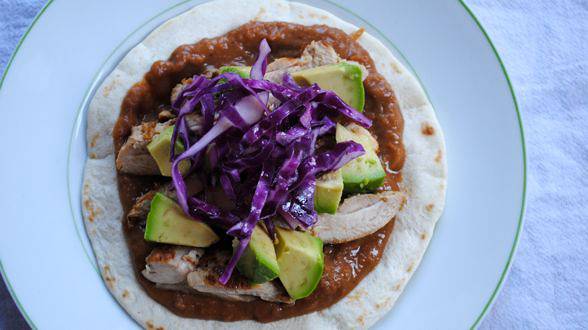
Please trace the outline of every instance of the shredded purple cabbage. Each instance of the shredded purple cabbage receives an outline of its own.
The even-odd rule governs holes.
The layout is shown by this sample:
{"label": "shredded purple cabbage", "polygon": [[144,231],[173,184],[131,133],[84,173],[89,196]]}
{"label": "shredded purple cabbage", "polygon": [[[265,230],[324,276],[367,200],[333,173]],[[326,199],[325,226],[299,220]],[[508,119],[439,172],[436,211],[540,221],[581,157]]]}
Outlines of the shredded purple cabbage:
{"label": "shredded purple cabbage", "polygon": [[[275,238],[274,217],[280,217],[292,228],[306,229],[316,223],[317,215],[314,209],[314,195],[317,176],[336,170],[351,160],[362,155],[364,151],[360,144],[352,142],[338,143],[331,147],[317,147],[317,138],[333,136],[336,125],[332,118],[340,115],[365,127],[371,127],[371,120],[347,105],[333,92],[320,89],[316,84],[308,87],[301,87],[286,73],[281,84],[264,80],[270,48],[265,38],[260,44],[258,57],[251,69],[250,79],[244,79],[233,73],[225,73],[210,79],[203,76],[194,76],[179,94],[172,107],[178,116],[172,138],[174,144],[179,137],[186,150],[177,156],[171,147],[172,177],[179,203],[187,215],[222,229],[239,241],[229,262],[219,280],[223,284],[227,283],[239,259],[248,245],[254,228],[259,221],[263,221],[270,235]],[[203,179],[204,189],[220,189],[234,206],[228,210],[214,204],[205,193],[188,197],[185,180],[179,170],[179,164],[184,160],[190,160],[192,165],[188,175],[198,175]],[[195,112],[202,116],[201,131],[191,131],[188,127],[185,116]],[[280,101],[279,105],[270,112],[267,105],[270,95]]]}

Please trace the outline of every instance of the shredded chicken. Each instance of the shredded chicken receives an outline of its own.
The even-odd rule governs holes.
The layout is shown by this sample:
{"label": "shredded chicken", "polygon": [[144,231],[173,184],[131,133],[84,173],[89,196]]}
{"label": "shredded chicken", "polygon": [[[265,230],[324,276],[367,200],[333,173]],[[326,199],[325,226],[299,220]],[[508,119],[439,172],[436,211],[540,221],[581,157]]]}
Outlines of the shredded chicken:
{"label": "shredded chicken", "polygon": [[[266,74],[264,78],[274,82],[280,83],[285,72],[293,72],[325,65],[337,64],[338,63],[344,61],[336,52],[333,47],[321,41],[312,41],[304,50],[302,54],[299,58],[281,58],[277,59],[268,65]],[[348,61],[357,65],[362,69],[362,77],[367,77],[368,73],[366,68],[362,65],[356,62]]]}
{"label": "shredded chicken", "polygon": [[[124,173],[139,175],[160,175],[159,167],[148,151],[147,146],[154,138],[167,128],[175,124],[175,119],[171,119],[161,123],[155,121],[145,122],[139,125],[132,127],[131,134],[120,149],[116,161],[116,165],[118,170]],[[197,132],[202,128],[202,116],[196,113],[191,113],[186,116],[186,122],[190,130]]]}
{"label": "shredded chicken", "polygon": [[142,273],[144,277],[153,282],[163,284],[174,284],[184,282],[188,273],[194,270],[198,264],[199,260],[204,253],[204,249],[196,248],[172,247],[174,248],[155,248],[146,259],[146,267]]}
{"label": "shredded chicken", "polygon": [[187,279],[188,286],[197,291],[229,300],[244,301],[251,301],[257,297],[263,300],[273,302],[290,303],[294,301],[286,294],[284,289],[274,282],[268,282],[261,284],[252,284],[243,278],[233,275],[232,279],[225,285],[220,284],[218,280],[230,258],[230,253],[227,251],[215,251],[200,263],[196,269],[188,274]]}
{"label": "shredded chicken", "polygon": [[[176,200],[176,195],[174,187],[172,183],[168,183],[158,188],[150,191],[139,197],[127,215],[128,219],[132,225],[140,224],[144,224],[150,209],[152,199],[153,199],[156,193],[162,193],[171,199]],[[201,181],[195,174],[186,178],[185,179],[188,194],[193,195],[203,190]]]}
{"label": "shredded chicken", "polygon": [[155,161],[148,152],[147,146],[154,136],[158,135],[166,128],[170,126],[170,122],[161,123],[153,122],[146,122],[132,128],[131,134],[119,151],[116,161],[117,169],[122,172],[131,174],[152,175],[159,175],[160,171]]}
{"label": "shredded chicken", "polygon": [[293,303],[293,301],[287,294],[281,285],[274,281],[261,284],[252,284],[236,273],[226,285],[219,284],[218,280],[231,256],[229,251],[212,251],[205,254],[203,249],[191,249],[180,247],[165,249],[155,249],[146,259],[146,267],[142,273],[149,280],[155,283],[159,288],[187,292],[197,292],[218,297],[226,300],[239,301],[251,301],[259,298],[266,301],[285,303]]}
{"label": "shredded chicken", "polygon": [[375,194],[363,194],[350,197],[344,200],[337,210],[336,214],[319,214],[317,224],[311,229],[313,233],[326,243],[337,244],[352,241],[366,236],[375,232],[387,224],[394,218],[405,203],[406,197],[402,192],[387,191]]}

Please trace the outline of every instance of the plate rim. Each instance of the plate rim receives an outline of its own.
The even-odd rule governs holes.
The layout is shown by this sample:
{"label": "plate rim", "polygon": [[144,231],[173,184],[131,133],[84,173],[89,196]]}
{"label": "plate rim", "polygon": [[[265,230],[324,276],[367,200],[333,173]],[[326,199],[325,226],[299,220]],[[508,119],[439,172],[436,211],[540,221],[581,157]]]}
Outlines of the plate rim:
{"label": "plate rim", "polygon": [[[470,8],[463,0],[455,0],[459,3],[474,22],[490,46],[497,60],[506,80],[510,92],[517,116],[517,120],[519,127],[522,151],[523,169],[523,175],[521,207],[514,239],[505,265],[502,271],[497,283],[482,310],[477,317],[470,328],[471,329],[477,328],[486,315],[490,308],[494,303],[498,294],[501,290],[505,279],[509,272],[519,243],[523,225],[526,208],[527,176],[527,163],[526,144],[522,114],[519,107],[516,95],[510,77],[502,59],[493,42],[486,30]],[[36,15],[19,40],[7,63],[4,71],[0,79],[0,91],[12,64],[25,40],[36,24],[49,7],[56,0],[49,0]],[[28,325],[33,329],[37,328],[18,298],[16,292],[13,288],[1,260],[0,261],[0,274],[12,299]],[[131,31],[107,57],[98,72],[98,75],[105,64],[119,47],[132,35],[143,26],[158,16],[191,0],[182,0],[158,13],[138,26],[135,30]],[[325,1],[365,21],[361,16],[349,9],[331,0],[323,0]],[[91,83],[81,104],[83,104],[93,86]],[[72,131],[77,126],[79,119],[79,112],[74,121]],[[374,29],[387,39],[384,34],[380,32],[378,28],[366,21]],[[416,76],[420,83],[419,77],[409,64],[409,66]],[[69,160],[71,148],[68,148],[68,158]],[[68,201],[71,207],[71,200],[68,193]],[[407,58],[397,49],[402,57]],[[69,170],[69,161],[66,169]],[[69,191],[69,182],[66,183]],[[79,235],[76,226],[76,234]],[[85,254],[89,257],[87,253],[84,248]],[[94,75],[94,80],[98,76]],[[72,207],[70,212],[74,212]]]}

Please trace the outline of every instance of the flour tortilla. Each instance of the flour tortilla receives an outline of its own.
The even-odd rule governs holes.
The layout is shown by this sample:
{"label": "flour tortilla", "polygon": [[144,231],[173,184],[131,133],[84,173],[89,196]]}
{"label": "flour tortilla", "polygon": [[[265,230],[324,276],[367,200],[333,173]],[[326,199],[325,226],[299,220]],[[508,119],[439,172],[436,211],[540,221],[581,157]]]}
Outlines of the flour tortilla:
{"label": "flour tortilla", "polygon": [[266,324],[249,321],[228,323],[178,317],[149,297],[136,280],[123,233],[121,219],[123,214],[117,187],[112,131],[124,96],[132,85],[141,80],[154,61],[167,59],[175,48],[183,44],[195,43],[201,39],[219,36],[251,20],[292,22],[305,25],[324,24],[341,29],[349,34],[358,28],[322,10],[299,3],[280,0],[219,0],[200,5],[164,23],[133,49],[128,54],[100,86],[89,107],[87,131],[88,153],[83,186],[83,211],[85,226],[103,277],[111,293],[126,310],[141,326],[151,329],[159,328],[174,329],[190,328],[209,329],[238,327],[243,329],[272,328],[321,329],[366,328],[372,325],[391,309],[419,264],[431,237],[436,223],[444,207],[446,184],[446,168],[444,138],[431,105],[416,80],[382,43],[365,32],[358,41],[370,54],[378,70],[391,84],[397,96],[405,123],[403,139],[406,152],[406,160],[403,170],[402,189],[408,194],[408,202],[397,217],[392,236],[379,264],[350,294],[328,309],[297,317]]}

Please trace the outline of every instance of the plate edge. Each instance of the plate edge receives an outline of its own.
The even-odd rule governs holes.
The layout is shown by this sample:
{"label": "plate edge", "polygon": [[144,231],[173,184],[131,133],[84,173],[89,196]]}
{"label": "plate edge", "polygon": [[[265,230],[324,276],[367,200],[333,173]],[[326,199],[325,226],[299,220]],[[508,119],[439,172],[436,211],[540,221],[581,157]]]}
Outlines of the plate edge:
{"label": "plate edge", "polygon": [[504,281],[510,270],[514,259],[515,253],[518,247],[522,230],[526,208],[527,169],[527,161],[526,146],[522,116],[513,86],[503,61],[489,35],[473,12],[465,2],[464,0],[457,0],[472,19],[490,46],[503,72],[512,97],[516,112],[519,126],[522,150],[523,164],[523,182],[521,208],[519,215],[518,223],[512,247],[509,253],[508,260],[494,289],[487,301],[482,311],[475,320],[470,329],[476,329],[487,314],[490,309],[493,305],[499,292],[501,291]]}

